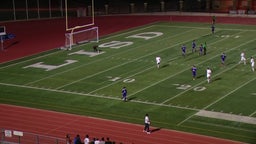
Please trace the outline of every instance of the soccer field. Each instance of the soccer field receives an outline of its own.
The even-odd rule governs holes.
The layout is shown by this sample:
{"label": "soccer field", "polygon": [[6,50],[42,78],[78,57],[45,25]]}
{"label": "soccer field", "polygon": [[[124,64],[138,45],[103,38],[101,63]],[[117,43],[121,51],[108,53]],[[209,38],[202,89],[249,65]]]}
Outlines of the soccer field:
{"label": "soccer field", "polygon": [[[0,102],[5,103],[24,106],[103,118],[139,124],[143,123],[144,116],[147,112],[151,116],[152,126],[162,128],[173,129],[196,133],[251,143],[256,143],[256,72],[252,72],[250,62],[250,56],[256,57],[256,26],[217,24],[215,33],[211,34],[211,25],[203,23],[176,23],[160,22],[100,38],[100,43],[89,43],[74,47],[71,51],[66,51],[57,49],[29,57],[7,63],[1,64],[0,71],[0,79],[1,93]],[[121,89],[125,86],[128,91],[128,102],[121,101]],[[199,44],[207,44],[207,55],[199,55]],[[209,84],[206,80],[206,70],[208,66],[212,71],[212,78]],[[241,51],[246,53],[247,64],[239,64]],[[194,81],[192,77],[191,68],[194,64],[197,68],[197,75]],[[160,69],[156,67],[155,56],[161,56]],[[182,56],[181,45],[187,46],[187,52],[185,57]],[[228,56],[223,66],[220,56],[224,52]],[[196,40],[197,51],[192,53],[192,40]],[[93,52],[93,45],[98,45],[101,53]]]}

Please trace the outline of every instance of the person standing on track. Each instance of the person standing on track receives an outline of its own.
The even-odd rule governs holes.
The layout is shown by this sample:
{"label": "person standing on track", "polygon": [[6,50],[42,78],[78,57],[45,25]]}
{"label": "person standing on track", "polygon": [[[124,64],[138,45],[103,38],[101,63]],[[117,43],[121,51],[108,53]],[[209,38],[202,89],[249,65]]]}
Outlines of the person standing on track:
{"label": "person standing on track", "polygon": [[145,133],[150,134],[150,128],[149,130],[150,122],[149,116],[150,115],[146,114],[144,120],[145,125],[144,128],[143,132],[147,132]]}

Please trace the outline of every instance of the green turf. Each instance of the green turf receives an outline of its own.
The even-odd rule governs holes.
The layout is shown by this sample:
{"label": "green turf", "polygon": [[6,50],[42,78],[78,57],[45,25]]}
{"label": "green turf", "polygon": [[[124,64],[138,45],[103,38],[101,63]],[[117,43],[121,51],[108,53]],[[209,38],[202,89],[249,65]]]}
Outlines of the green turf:
{"label": "green turf", "polygon": [[[114,34],[107,37],[101,38],[99,45],[113,41],[130,42],[134,44],[119,48],[101,48],[102,54],[92,57],[86,55],[68,54],[82,50],[92,52],[92,47],[96,43],[89,43],[75,47],[70,51],[55,50],[0,65],[0,77],[1,93],[0,102],[11,104],[84,115],[142,124],[145,113],[149,113],[154,127],[173,129],[230,139],[254,144],[256,140],[256,125],[252,124],[200,116],[195,115],[198,111],[205,110],[256,118],[256,92],[255,88],[256,80],[256,73],[251,71],[249,60],[247,65],[238,64],[241,52],[245,51],[247,57],[256,56],[256,26],[216,24],[216,34],[211,34],[210,25],[203,23],[168,23],[162,22]],[[49,65],[62,65],[67,60],[76,60],[74,63],[49,71],[39,68],[25,67],[40,62]],[[201,56],[197,53],[191,53],[191,46],[192,40],[196,40],[198,46],[202,43],[207,43],[207,55]],[[134,38],[130,36],[146,32],[160,32],[164,35],[146,40],[141,38]],[[208,84],[205,77],[205,71],[208,66],[213,70],[212,82]],[[128,90],[128,102],[121,101],[121,89],[125,85]],[[192,80],[190,69],[192,65],[197,65],[198,73],[196,80]],[[181,56],[181,44],[187,45],[187,54],[185,58]],[[220,55],[224,51],[227,55],[225,66],[221,65]],[[155,56],[160,56],[162,60],[160,69],[156,69]]]}

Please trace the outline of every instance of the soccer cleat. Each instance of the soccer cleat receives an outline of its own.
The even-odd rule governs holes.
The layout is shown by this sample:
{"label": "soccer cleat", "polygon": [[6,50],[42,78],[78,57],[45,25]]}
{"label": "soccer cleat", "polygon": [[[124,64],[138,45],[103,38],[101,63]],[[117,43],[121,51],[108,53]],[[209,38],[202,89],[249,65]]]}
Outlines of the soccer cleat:
{"label": "soccer cleat", "polygon": [[147,132],[147,134],[150,134],[150,132]]}

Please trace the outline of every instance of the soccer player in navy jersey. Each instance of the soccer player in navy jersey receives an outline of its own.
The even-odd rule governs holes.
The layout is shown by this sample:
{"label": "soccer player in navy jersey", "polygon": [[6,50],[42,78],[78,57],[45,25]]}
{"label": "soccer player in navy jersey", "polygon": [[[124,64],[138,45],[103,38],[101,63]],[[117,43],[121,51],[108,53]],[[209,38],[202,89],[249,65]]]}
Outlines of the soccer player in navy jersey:
{"label": "soccer player in navy jersey", "polygon": [[195,65],[193,65],[191,69],[192,73],[193,80],[195,80],[197,71],[197,69]]}
{"label": "soccer player in navy jersey", "polygon": [[225,63],[226,55],[227,54],[223,53],[221,55],[221,62],[223,66]]}
{"label": "soccer player in navy jersey", "polygon": [[213,24],[212,23],[211,28],[212,34],[216,33],[215,32],[215,25]]}
{"label": "soccer player in navy jersey", "polygon": [[127,91],[126,87],[123,87],[122,90],[122,99],[123,101],[127,101]]}
{"label": "soccer player in navy jersey", "polygon": [[199,48],[199,55],[203,55],[203,45],[201,44]]}
{"label": "soccer player in navy jersey", "polygon": [[182,52],[182,56],[185,57],[186,55],[186,46],[184,45],[183,44],[181,48]]}
{"label": "soccer player in navy jersey", "polygon": [[196,44],[195,40],[193,40],[192,45],[192,53],[195,52],[196,52]]}

